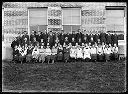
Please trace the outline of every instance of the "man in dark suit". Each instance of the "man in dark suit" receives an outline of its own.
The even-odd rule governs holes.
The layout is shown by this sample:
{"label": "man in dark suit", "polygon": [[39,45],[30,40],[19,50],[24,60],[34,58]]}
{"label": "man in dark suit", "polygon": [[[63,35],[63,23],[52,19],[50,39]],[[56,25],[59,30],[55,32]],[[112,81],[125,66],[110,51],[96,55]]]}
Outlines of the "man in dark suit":
{"label": "man in dark suit", "polygon": [[59,40],[61,45],[63,45],[65,38],[64,30],[61,30],[61,33],[59,35]]}
{"label": "man in dark suit", "polygon": [[107,33],[101,32],[100,36],[101,44],[102,42],[106,43],[106,36],[105,38],[106,34]]}
{"label": "man in dark suit", "polygon": [[28,42],[29,40],[29,36],[27,31],[24,31],[24,33],[22,37],[23,42],[26,37]]}
{"label": "man in dark suit", "polygon": [[86,43],[89,43],[88,38],[88,34],[85,34],[84,37],[84,41],[82,42]]}
{"label": "man in dark suit", "polygon": [[107,44],[111,44],[112,42],[111,38],[112,40],[111,35],[109,31],[106,35],[106,42]]}
{"label": "man in dark suit", "polygon": [[54,44],[52,43],[54,43],[53,39],[54,41],[53,37],[54,39],[53,34],[51,30],[48,35],[48,38],[47,43],[49,43],[51,49]]}
{"label": "man in dark suit", "polygon": [[33,42],[34,38],[33,40],[34,36],[35,38],[34,31],[33,29],[30,35],[30,41]]}
{"label": "man in dark suit", "polygon": [[41,33],[42,32],[38,31],[36,38],[39,43],[41,42]]}
{"label": "man in dark suit", "polygon": [[82,43],[83,40],[82,39],[83,35],[80,29],[78,29],[78,32],[76,34],[76,42],[79,42],[79,39]]}
{"label": "man in dark suit", "polygon": [[118,35],[116,33],[115,31],[114,35],[113,33],[111,37],[112,37],[112,44],[114,47],[114,44],[118,45]]}
{"label": "man in dark suit", "polygon": [[41,32],[41,39],[43,39],[44,43],[45,48],[47,44],[47,42],[48,34],[46,29],[45,31],[44,29],[44,32]]}

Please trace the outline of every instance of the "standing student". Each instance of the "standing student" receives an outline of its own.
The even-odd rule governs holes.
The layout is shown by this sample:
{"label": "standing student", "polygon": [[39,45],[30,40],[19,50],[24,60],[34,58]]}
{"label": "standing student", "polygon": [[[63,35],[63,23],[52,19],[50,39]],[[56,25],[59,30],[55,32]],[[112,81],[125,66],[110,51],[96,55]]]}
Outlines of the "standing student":
{"label": "standing student", "polygon": [[118,60],[118,48],[117,44],[114,44],[113,51],[113,56],[114,60]]}
{"label": "standing student", "polygon": [[70,46],[65,44],[63,48],[63,51],[64,61],[66,64],[69,60],[70,54]]}
{"label": "standing student", "polygon": [[71,42],[72,46],[75,46],[76,45],[75,38],[73,37]]}
{"label": "standing student", "polygon": [[13,55],[13,59],[14,63],[17,63],[19,60],[19,53],[18,46],[16,45],[14,46]]}
{"label": "standing student", "polygon": [[57,49],[54,45],[51,50],[51,58],[53,64],[56,60],[57,54]]}
{"label": "standing student", "polygon": [[32,30],[32,32],[30,36],[30,41],[33,42],[35,40],[33,38],[35,37],[34,32],[34,30]]}
{"label": "standing student", "polygon": [[106,42],[107,44],[111,44],[112,42],[111,38],[112,40],[111,35],[109,31],[106,35]]}
{"label": "standing student", "polygon": [[110,54],[110,60],[113,60],[113,54],[112,56],[113,50],[112,52],[113,48],[111,44],[108,45],[108,46]]}
{"label": "standing student", "polygon": [[90,61],[91,57],[90,50],[90,46],[89,48],[88,44],[85,44],[85,46],[83,50],[83,59],[86,61]]}
{"label": "standing student", "polygon": [[91,56],[91,60],[93,61],[97,61],[97,49],[94,44],[93,44],[90,50]]}
{"label": "standing student", "polygon": [[46,58],[48,65],[50,63],[51,55],[51,50],[49,44],[50,43],[47,43],[46,52]]}
{"label": "standing student", "polygon": [[38,46],[35,46],[32,52],[32,56],[36,63],[37,63],[39,56],[39,50]]}

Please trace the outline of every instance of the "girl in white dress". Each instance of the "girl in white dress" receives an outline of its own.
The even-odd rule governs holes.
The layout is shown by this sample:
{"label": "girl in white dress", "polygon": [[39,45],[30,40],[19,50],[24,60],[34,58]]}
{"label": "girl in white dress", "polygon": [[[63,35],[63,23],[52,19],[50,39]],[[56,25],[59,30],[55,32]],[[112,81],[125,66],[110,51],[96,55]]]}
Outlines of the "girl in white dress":
{"label": "girl in white dress", "polygon": [[88,45],[86,43],[85,46],[83,50],[83,55],[84,53],[83,58],[85,61],[89,61],[91,58],[90,49]]}
{"label": "girl in white dress", "polygon": [[76,53],[77,57],[76,55],[77,59],[80,59],[80,61],[83,57],[83,51],[81,46],[79,45],[78,44],[76,51]]}
{"label": "girl in white dress", "polygon": [[96,61],[97,59],[97,49],[93,44],[90,50],[91,55],[91,59],[92,61]]}
{"label": "girl in white dress", "polygon": [[72,46],[70,50],[70,57],[72,60],[76,59],[76,47],[74,46]]}
{"label": "girl in white dress", "polygon": [[33,60],[34,58],[37,63],[39,56],[39,50],[38,46],[35,46],[32,52],[32,53]]}

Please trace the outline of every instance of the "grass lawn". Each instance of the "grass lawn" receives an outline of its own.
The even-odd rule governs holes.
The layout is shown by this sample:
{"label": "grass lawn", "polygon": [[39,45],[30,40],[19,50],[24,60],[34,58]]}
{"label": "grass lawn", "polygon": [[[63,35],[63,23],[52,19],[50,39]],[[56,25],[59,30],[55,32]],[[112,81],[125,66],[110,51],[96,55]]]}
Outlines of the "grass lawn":
{"label": "grass lawn", "polygon": [[25,92],[30,91],[30,92],[34,91],[38,92],[61,91],[66,91],[71,92],[69,91],[77,92],[75,91],[84,92],[110,92],[125,92],[125,73],[126,61],[115,61],[111,62],[73,62],[67,63],[57,62],[54,64],[40,64],[42,63],[30,64],[25,63],[23,64],[15,64],[8,62],[3,62],[2,65],[3,76],[2,74],[3,85],[2,86],[3,92],[5,91],[7,92],[12,91]]}

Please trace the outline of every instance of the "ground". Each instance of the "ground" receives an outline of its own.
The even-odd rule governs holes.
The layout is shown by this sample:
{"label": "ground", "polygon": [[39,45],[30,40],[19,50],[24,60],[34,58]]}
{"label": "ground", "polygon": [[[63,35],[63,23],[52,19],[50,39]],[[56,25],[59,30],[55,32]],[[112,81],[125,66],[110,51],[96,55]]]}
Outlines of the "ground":
{"label": "ground", "polygon": [[3,73],[2,77],[3,83],[3,91],[9,92],[10,91],[26,92],[28,91],[32,92],[33,91],[39,92],[60,91],[66,91],[70,92],[70,91],[74,92],[78,91],[79,92],[108,92],[125,92],[125,75],[126,67],[125,65],[126,61],[115,61],[111,62],[73,62],[67,63],[57,62],[54,64],[40,64],[42,63],[30,64],[25,63],[23,64],[14,64],[10,62],[3,62],[2,69]]}

